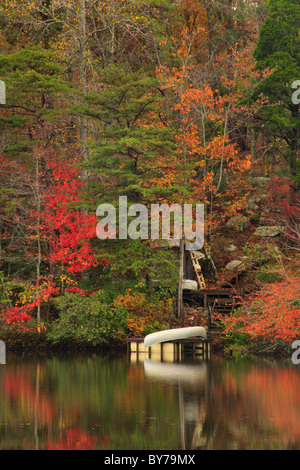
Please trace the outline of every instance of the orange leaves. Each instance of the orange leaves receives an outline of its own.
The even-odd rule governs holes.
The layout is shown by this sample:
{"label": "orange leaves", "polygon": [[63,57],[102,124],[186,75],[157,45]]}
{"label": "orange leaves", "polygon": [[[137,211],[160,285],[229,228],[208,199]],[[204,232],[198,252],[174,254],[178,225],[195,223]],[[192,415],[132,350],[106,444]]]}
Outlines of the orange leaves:
{"label": "orange leaves", "polygon": [[243,311],[236,315],[226,319],[226,325],[225,333],[238,330],[249,335],[252,339],[259,338],[267,339],[273,342],[281,340],[285,342],[289,343],[298,338],[300,334],[300,307],[299,303],[300,289],[300,278],[295,276],[292,272],[287,272],[287,277],[281,282],[276,282],[272,284],[267,284],[256,296],[251,299],[248,309]]}
{"label": "orange leaves", "polygon": [[130,289],[128,289],[125,294],[117,297],[113,302],[114,308],[124,308],[128,311],[127,320],[127,329],[130,336],[143,336],[145,333],[145,328],[155,322],[166,325],[168,322],[168,317],[173,313],[173,299],[171,298],[159,299],[155,297],[150,301],[146,293],[140,292],[134,292]]}
{"label": "orange leaves", "polygon": [[143,316],[145,312],[146,297],[145,294],[141,293],[132,293],[130,288],[129,290],[128,288],[125,295],[121,295],[114,300],[114,306],[121,306],[125,307],[128,311],[133,313],[137,315]]}
{"label": "orange leaves", "polygon": [[[242,123],[248,110],[248,117],[252,115],[254,110],[246,107],[240,108],[241,97],[246,84],[237,87],[238,77],[230,78],[227,74],[222,77],[224,84],[222,91],[212,88],[208,83],[198,82],[196,78],[197,74],[192,59],[187,59],[180,69],[173,70],[162,67],[157,70],[157,75],[168,90],[168,97],[173,93],[174,101],[173,108],[177,118],[176,138],[178,143],[178,155],[180,160],[181,168],[178,172],[177,181],[189,182],[195,200],[214,205],[213,210],[207,211],[213,216],[217,223],[222,223],[227,216],[235,215],[246,206],[245,194],[248,188],[243,180],[245,173],[251,168],[251,157],[240,150],[232,138],[232,128],[233,122],[237,129]],[[243,71],[245,75],[249,74],[248,63]],[[213,224],[213,220],[207,221],[208,224]]]}
{"label": "orange leaves", "polygon": [[141,337],[144,335],[145,331],[145,318],[139,318],[127,316],[127,328],[129,335],[129,337]]}

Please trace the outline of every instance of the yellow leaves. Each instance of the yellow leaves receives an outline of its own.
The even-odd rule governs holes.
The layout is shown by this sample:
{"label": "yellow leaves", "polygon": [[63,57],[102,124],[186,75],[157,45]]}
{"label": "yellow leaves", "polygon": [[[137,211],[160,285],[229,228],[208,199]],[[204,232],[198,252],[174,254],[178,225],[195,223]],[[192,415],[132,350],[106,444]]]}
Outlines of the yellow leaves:
{"label": "yellow leaves", "polygon": [[61,282],[64,282],[69,285],[74,285],[75,287],[78,283],[73,279],[64,274],[65,275],[61,275],[59,278]]}
{"label": "yellow leaves", "polygon": [[16,303],[16,305],[24,305],[28,303],[33,301],[36,295],[36,290],[35,286],[31,285],[33,286],[28,286],[24,291],[19,293],[18,295],[19,299],[18,300]]}
{"label": "yellow leaves", "polygon": [[251,168],[251,155],[248,155],[244,158],[246,159],[242,162],[241,163],[244,169],[247,170]]}
{"label": "yellow leaves", "polygon": [[39,334],[42,331],[46,331],[47,329],[47,328],[44,322],[40,322],[37,326],[37,330]]}

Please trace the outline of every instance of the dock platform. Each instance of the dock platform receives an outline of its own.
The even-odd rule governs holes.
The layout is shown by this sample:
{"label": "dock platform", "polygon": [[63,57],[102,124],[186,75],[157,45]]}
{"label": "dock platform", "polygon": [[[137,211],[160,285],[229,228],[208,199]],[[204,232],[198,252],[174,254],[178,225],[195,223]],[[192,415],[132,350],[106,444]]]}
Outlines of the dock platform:
{"label": "dock platform", "polygon": [[206,338],[206,339],[195,338],[181,339],[164,342],[153,345],[147,348],[144,347],[144,338],[132,338],[127,340],[127,354],[128,360],[138,362],[142,361],[146,358],[156,360],[170,362],[179,362],[185,359],[198,359],[207,360],[211,359],[211,339]]}

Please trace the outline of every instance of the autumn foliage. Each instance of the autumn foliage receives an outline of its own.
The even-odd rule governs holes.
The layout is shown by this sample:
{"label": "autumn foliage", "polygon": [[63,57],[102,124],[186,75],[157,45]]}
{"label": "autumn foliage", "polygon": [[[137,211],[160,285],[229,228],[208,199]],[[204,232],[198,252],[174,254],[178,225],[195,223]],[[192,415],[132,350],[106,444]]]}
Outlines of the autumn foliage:
{"label": "autumn foliage", "polygon": [[150,302],[145,293],[141,292],[133,292],[129,288],[124,295],[121,295],[115,298],[113,304],[115,308],[124,308],[126,312],[127,322],[127,328],[129,337],[140,337],[152,332],[153,324],[160,328],[167,327],[174,310],[174,302],[172,298],[160,299],[154,296]]}
{"label": "autumn foliage", "polygon": [[291,272],[285,272],[285,278],[280,282],[276,282],[267,284],[256,294],[250,299],[246,306],[243,307],[232,316],[225,319],[224,322],[226,326],[223,334],[238,332],[247,334],[252,339],[259,339],[268,340],[274,343],[278,341],[283,341],[289,344],[294,340],[299,338],[300,332],[300,300],[299,296],[300,290],[300,278]]}
{"label": "autumn foliage", "polygon": [[[212,257],[204,261],[208,287],[219,285],[224,272],[225,249],[215,263],[210,245],[228,235],[226,225],[233,216],[244,216],[255,225],[262,215],[249,207],[249,199],[254,191],[254,176],[270,177],[270,184],[258,195],[266,213],[282,230],[280,249],[293,258],[299,247],[299,195],[296,176],[299,133],[297,107],[292,106],[288,81],[292,75],[289,63],[295,57],[294,46],[298,37],[296,3],[276,0],[251,2],[243,0],[214,2],[189,0],[150,2],[116,0],[112,2],[53,2],[7,0],[0,7],[0,79],[6,83],[6,100],[0,106],[0,316],[6,324],[49,321],[52,327],[64,314],[55,305],[71,298],[77,320],[70,309],[67,332],[79,321],[78,309],[81,304],[82,322],[85,317],[85,305],[91,306],[94,296],[101,291],[106,293],[105,303],[123,322],[117,338],[139,335],[167,326],[176,302],[179,269],[177,256],[159,256],[146,240],[100,240],[96,237],[97,207],[104,202],[118,208],[118,195],[126,196],[130,206],[139,202],[148,208],[152,204],[204,204],[206,251]],[[280,285],[263,286],[256,298],[249,300],[249,316],[239,313],[228,320],[227,328],[235,328],[243,320],[243,329],[252,337],[274,338],[289,341],[298,334],[297,309],[292,303],[297,296],[297,278],[290,271]],[[276,28],[288,30],[285,43],[270,35]],[[144,292],[129,289],[138,282],[146,282]],[[286,305],[281,305],[280,290],[285,291]],[[265,45],[270,42],[274,47],[271,57]],[[276,69],[275,57],[286,57]],[[270,84],[274,77],[277,81],[276,94]],[[94,322],[100,332],[104,320]],[[289,18],[289,13],[295,6],[295,17]],[[249,240],[227,242],[241,245]],[[291,65],[296,74],[298,64]],[[285,98],[279,103],[279,93]]]}
{"label": "autumn foliage", "polygon": [[96,264],[95,254],[91,246],[91,239],[95,238],[96,216],[89,214],[77,205],[84,205],[84,196],[83,192],[84,182],[81,178],[80,171],[78,167],[72,165],[67,161],[60,161],[56,158],[51,157],[48,161],[48,166],[53,182],[48,191],[45,192],[44,197],[45,204],[43,212],[41,212],[41,231],[49,241],[50,249],[50,254],[49,259],[50,263],[59,263],[64,265],[66,271],[73,273],[81,272]]}
{"label": "autumn foliage", "polygon": [[274,176],[268,186],[269,191],[268,198],[268,205],[270,216],[274,218],[279,225],[284,227],[284,232],[288,242],[297,247],[300,243],[300,196],[295,187],[295,183],[290,181],[289,178]]}

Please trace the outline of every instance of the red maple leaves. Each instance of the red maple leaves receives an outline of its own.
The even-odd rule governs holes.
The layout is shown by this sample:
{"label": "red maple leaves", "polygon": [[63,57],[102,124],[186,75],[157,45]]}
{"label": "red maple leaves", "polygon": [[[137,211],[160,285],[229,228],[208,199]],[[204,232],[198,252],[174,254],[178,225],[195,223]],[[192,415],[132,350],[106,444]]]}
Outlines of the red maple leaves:
{"label": "red maple leaves", "polygon": [[51,158],[48,163],[52,173],[52,178],[53,184],[44,196],[44,210],[41,214],[42,231],[48,239],[51,250],[49,260],[51,263],[58,262],[62,263],[67,271],[73,273],[81,272],[89,268],[97,263],[94,251],[91,246],[90,240],[95,238],[96,216],[90,214],[81,208],[84,197],[83,191],[84,183],[81,179],[80,170],[66,161],[60,161],[55,158]]}
{"label": "red maple leaves", "polygon": [[285,272],[285,279],[281,282],[277,282],[267,285],[249,301],[249,305],[233,316],[227,317],[225,321],[226,325],[224,334],[236,331],[248,334],[251,339],[259,339],[268,340],[272,342],[283,341],[289,344],[294,340],[299,338],[300,332],[300,300],[299,296],[300,290],[300,278],[296,276],[291,272]]}

